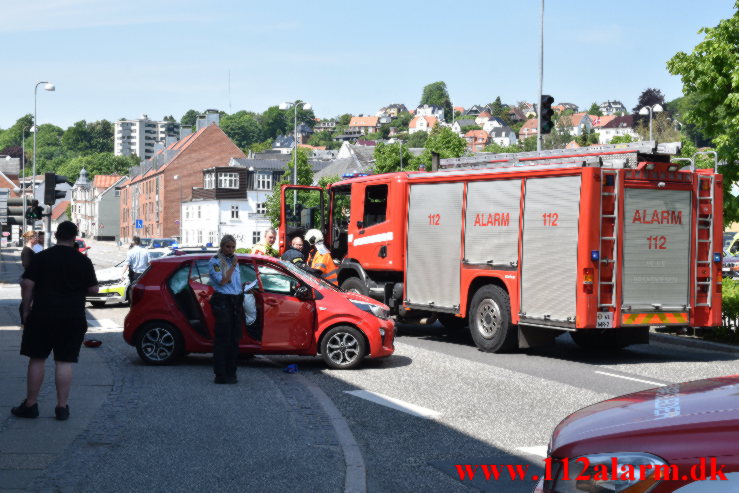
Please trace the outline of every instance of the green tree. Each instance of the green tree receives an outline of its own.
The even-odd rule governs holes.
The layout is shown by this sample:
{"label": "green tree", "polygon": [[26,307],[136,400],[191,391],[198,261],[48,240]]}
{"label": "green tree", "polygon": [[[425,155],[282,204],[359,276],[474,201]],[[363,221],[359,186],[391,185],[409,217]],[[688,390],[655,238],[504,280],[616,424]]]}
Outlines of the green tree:
{"label": "green tree", "polygon": [[253,113],[241,110],[231,115],[224,116],[221,120],[220,126],[226,135],[240,148],[244,149],[255,143],[263,141],[264,139],[262,128]]}
{"label": "green tree", "polygon": [[91,152],[108,152],[112,153],[114,149],[114,123],[104,119],[90,123],[87,126],[89,134],[91,140],[90,147]]}
{"label": "green tree", "polygon": [[466,141],[448,127],[435,126],[430,134],[426,142],[424,150],[422,154],[413,158],[412,163],[417,170],[423,164],[428,170],[431,165],[431,161],[432,153],[438,153],[442,159],[460,157],[465,153],[467,148]]}
{"label": "green tree", "polygon": [[692,104],[683,117],[686,122],[693,125],[705,137],[712,140],[720,160],[727,164],[721,168],[724,187],[724,224],[739,221],[739,200],[730,193],[731,186],[736,182],[739,175],[739,141],[737,137],[739,133],[739,52],[737,45],[739,41],[739,1],[734,4],[735,11],[732,17],[720,21],[716,27],[702,29],[698,32],[705,34],[704,38],[690,54],[679,52],[667,62],[667,68],[674,75],[680,75],[683,85],[683,94],[689,98],[694,98]]}
{"label": "green tree", "polygon": [[420,105],[428,104],[440,107],[444,109],[445,119],[448,121],[452,121],[453,115],[451,101],[447,90],[446,85],[443,81],[439,81],[427,85],[424,87],[420,103]]}
{"label": "green tree", "polygon": [[410,153],[408,147],[400,143],[390,144],[379,142],[376,146],[374,152],[375,166],[374,164],[373,173],[377,174],[393,172],[401,170],[400,162],[401,154],[402,153],[403,168],[407,169],[411,167],[411,160],[413,156]]}
{"label": "green tree", "polygon": [[631,135],[627,134],[619,136],[616,136],[611,139],[609,143],[611,144],[626,143],[630,143],[635,141],[635,140]]}
{"label": "green tree", "polygon": [[76,181],[83,167],[87,172],[90,179],[97,175],[106,175],[117,174],[124,175],[128,173],[131,167],[139,164],[137,156],[115,156],[111,153],[97,153],[71,158],[54,171],[58,174],[65,176],[71,181]]}
{"label": "green tree", "polygon": [[271,106],[264,111],[259,118],[265,138],[273,139],[280,135],[285,135],[287,127],[286,116],[285,111],[280,110],[278,106]]}
{"label": "green tree", "polygon": [[424,131],[419,131],[413,133],[409,135],[406,141],[406,145],[410,148],[421,148],[425,147],[429,134]]}
{"label": "green tree", "polygon": [[[281,186],[287,184],[293,184],[294,161],[290,160],[286,165],[284,172],[280,181],[274,186],[273,191],[266,202],[266,215],[274,227],[279,226],[280,218]],[[300,185],[311,185],[313,181],[313,171],[312,166],[308,161],[308,151],[302,148],[298,148],[297,153],[297,183]],[[306,199],[310,194],[308,193],[298,193],[298,203],[307,206]],[[286,199],[289,207],[292,207],[293,201],[293,195],[289,193]]]}
{"label": "green tree", "polygon": [[322,132],[317,132],[312,135],[311,136],[308,141],[308,144],[314,146],[326,146],[328,149],[333,142],[333,134],[328,131],[320,131]]}
{"label": "green tree", "polygon": [[[652,139],[661,142],[672,142],[681,141],[682,137],[679,131],[675,129],[674,122],[666,112],[653,113],[652,122]],[[644,120],[637,120],[634,130],[639,134],[642,140],[647,140],[649,137],[649,117]]]}
{"label": "green tree", "polygon": [[698,100],[697,94],[691,94],[693,95],[680,97],[666,103],[666,109],[680,125],[681,132],[697,147],[705,147],[713,145],[710,139],[705,136],[696,126],[695,124],[687,122],[685,118],[690,109],[695,105]]}
{"label": "green tree", "polygon": [[588,110],[587,113],[591,115],[598,116],[603,116],[603,114],[599,106],[596,102],[593,102],[591,106]]}
{"label": "green tree", "polygon": [[190,126],[194,128],[196,124],[197,118],[200,113],[196,110],[190,109],[181,117],[180,121],[181,125],[186,126]]}
{"label": "green tree", "polygon": [[253,144],[248,147],[248,150],[254,153],[259,153],[264,152],[272,148],[273,140],[271,139],[267,139],[263,141]]}
{"label": "green tree", "polygon": [[352,115],[348,113],[340,115],[336,118],[338,126],[339,125],[347,126],[350,122],[352,117]]}
{"label": "green tree", "polygon": [[[313,109],[304,109],[302,105],[298,105],[297,114],[297,122],[299,127],[303,123],[312,129],[315,125],[315,115]],[[295,110],[291,107],[290,109],[284,110],[286,124],[286,132],[290,134],[294,133]]]}
{"label": "green tree", "polygon": [[62,137],[62,145],[69,151],[73,153],[85,153],[90,152],[91,138],[87,123],[84,119],[75,123],[65,131]]}
{"label": "green tree", "polygon": [[24,127],[27,136],[32,135],[29,131],[33,123],[33,115],[27,114],[17,120],[15,124],[3,131],[0,135],[0,148],[4,148],[9,146],[22,145],[22,136]]}

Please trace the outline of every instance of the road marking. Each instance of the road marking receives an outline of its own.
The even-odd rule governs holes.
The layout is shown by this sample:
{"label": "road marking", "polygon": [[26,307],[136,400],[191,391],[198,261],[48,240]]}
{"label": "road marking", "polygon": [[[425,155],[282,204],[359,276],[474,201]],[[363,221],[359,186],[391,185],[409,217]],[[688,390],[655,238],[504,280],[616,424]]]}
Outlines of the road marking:
{"label": "road marking", "polygon": [[88,319],[87,322],[88,326],[88,330],[99,332],[104,331],[118,331],[123,329],[119,324],[114,321],[110,319]]}
{"label": "road marking", "polygon": [[538,445],[540,446],[520,447],[516,449],[527,454],[534,455],[543,458],[547,458],[547,445]]}
{"label": "road marking", "polygon": [[357,390],[353,391],[345,391],[345,393],[394,409],[419,417],[428,418],[436,418],[442,416],[439,412],[419,406],[397,399],[386,396],[376,393],[363,390]]}
{"label": "road marking", "polygon": [[636,378],[619,375],[600,371],[594,371],[598,374],[629,380],[653,385],[660,387],[664,386],[666,384]]}

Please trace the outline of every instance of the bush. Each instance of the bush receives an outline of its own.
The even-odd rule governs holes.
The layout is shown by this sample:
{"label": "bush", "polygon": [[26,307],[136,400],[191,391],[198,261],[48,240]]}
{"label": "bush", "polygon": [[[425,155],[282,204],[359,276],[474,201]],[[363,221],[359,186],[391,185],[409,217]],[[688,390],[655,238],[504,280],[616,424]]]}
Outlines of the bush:
{"label": "bush", "polygon": [[249,248],[240,248],[235,250],[235,253],[240,254],[247,254],[251,253],[251,249]]}
{"label": "bush", "polygon": [[704,338],[722,342],[739,343],[739,331],[736,330],[739,323],[739,281],[730,279],[723,279],[722,290],[722,326],[706,333]]}

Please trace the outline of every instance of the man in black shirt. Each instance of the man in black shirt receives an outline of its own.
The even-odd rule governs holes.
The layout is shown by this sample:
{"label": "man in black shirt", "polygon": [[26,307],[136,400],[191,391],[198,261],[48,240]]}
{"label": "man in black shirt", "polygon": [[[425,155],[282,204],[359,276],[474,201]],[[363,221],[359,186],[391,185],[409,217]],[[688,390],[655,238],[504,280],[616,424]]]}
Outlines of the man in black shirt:
{"label": "man in black shirt", "polygon": [[38,416],[37,398],[43,381],[45,361],[53,349],[55,362],[55,379],[57,395],[56,419],[65,420],[69,415],[68,398],[72,380],[72,363],[76,363],[87,326],[85,311],[85,299],[87,294],[98,293],[98,284],[91,261],[75,248],[75,239],[78,233],[76,225],[68,220],[59,224],[55,234],[57,245],[34,255],[30,265],[24,272],[21,283],[22,297],[22,322],[24,326],[20,353],[29,357],[27,396],[21,405],[10,410],[17,417],[34,418]]}

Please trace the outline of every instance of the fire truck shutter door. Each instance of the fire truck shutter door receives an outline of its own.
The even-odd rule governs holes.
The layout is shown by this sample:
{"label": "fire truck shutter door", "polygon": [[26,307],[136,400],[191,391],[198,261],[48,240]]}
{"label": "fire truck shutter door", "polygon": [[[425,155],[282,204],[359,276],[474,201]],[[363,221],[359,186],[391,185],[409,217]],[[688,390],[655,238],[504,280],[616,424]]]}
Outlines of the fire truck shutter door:
{"label": "fire truck shutter door", "polygon": [[546,319],[561,321],[574,321],[576,312],[578,233],[581,176],[540,178],[526,180],[525,193],[524,229],[522,239],[523,244],[521,274],[521,310],[527,318]]}
{"label": "fire truck shutter door", "polygon": [[465,258],[469,264],[487,264],[509,266],[518,264],[518,240],[521,180],[500,180],[489,182],[472,182],[468,183],[465,232]]}
{"label": "fire truck shutter door", "polygon": [[655,304],[666,310],[680,308],[689,303],[691,234],[691,193],[687,191],[626,188],[624,203],[623,305],[631,306],[633,310],[655,309]]}
{"label": "fire truck shutter door", "polygon": [[420,184],[411,186],[408,217],[407,276],[406,296],[410,304],[414,304],[445,308],[453,308],[459,305],[460,277],[460,267],[463,183],[451,184]]}

